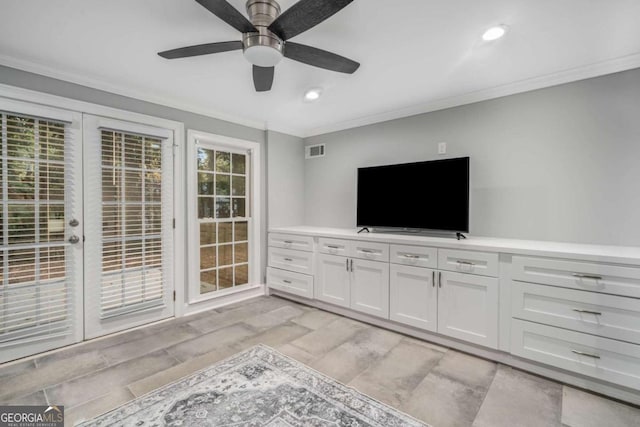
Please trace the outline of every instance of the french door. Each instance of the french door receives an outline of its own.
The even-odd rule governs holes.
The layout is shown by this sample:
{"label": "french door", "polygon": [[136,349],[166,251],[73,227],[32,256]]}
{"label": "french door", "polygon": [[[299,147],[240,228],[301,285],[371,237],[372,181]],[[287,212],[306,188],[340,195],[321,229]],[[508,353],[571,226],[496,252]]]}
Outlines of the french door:
{"label": "french door", "polygon": [[91,338],[169,317],[174,314],[172,253],[173,243],[173,192],[172,188],[173,156],[173,134],[165,130],[132,123],[84,115],[84,127],[85,248],[85,311],[85,338]]}
{"label": "french door", "polygon": [[1,181],[0,194],[0,363],[80,341],[83,337],[82,319],[83,285],[83,249],[73,236],[83,236],[82,211],[82,166],[81,115],[0,98],[0,133],[1,137],[0,168]]}
{"label": "french door", "polygon": [[173,138],[172,132],[162,129],[87,115],[0,98],[0,363],[169,317],[173,315]]}

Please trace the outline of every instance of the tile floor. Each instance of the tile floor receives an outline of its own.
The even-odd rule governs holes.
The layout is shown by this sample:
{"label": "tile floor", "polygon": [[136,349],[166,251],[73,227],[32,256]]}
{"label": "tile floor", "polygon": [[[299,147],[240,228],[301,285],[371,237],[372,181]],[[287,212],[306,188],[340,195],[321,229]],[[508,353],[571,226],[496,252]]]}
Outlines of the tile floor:
{"label": "tile floor", "polygon": [[68,425],[97,415],[258,343],[264,343],[336,379],[437,427],[452,426],[569,426],[573,427],[604,426],[640,426],[640,408],[626,405],[505,366],[282,299],[274,297],[262,297],[189,317],[172,320],[137,330],[86,343],[31,360],[0,366],[0,404],[64,404]]}

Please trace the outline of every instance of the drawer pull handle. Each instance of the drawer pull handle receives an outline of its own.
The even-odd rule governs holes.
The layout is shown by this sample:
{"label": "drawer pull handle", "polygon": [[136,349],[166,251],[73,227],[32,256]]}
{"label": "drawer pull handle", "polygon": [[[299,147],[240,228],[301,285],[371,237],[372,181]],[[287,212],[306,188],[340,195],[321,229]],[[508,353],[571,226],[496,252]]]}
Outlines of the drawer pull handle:
{"label": "drawer pull handle", "polygon": [[603,314],[601,312],[591,311],[592,310],[576,309],[574,307],[573,311],[580,313],[591,314],[596,315],[598,316]]}
{"label": "drawer pull handle", "polygon": [[289,280],[284,279],[283,282],[286,284],[290,284],[293,283]]}
{"label": "drawer pull handle", "polygon": [[284,261],[291,262],[294,260],[290,258],[284,258]]}
{"label": "drawer pull handle", "polygon": [[460,265],[474,266],[475,264],[471,262],[458,260],[457,263]]}
{"label": "drawer pull handle", "polygon": [[284,243],[287,244],[293,244],[293,241],[287,240],[285,240]]}
{"label": "drawer pull handle", "polygon": [[603,280],[602,276],[588,274],[578,273],[573,273],[573,277],[583,279]]}
{"label": "drawer pull handle", "polygon": [[419,255],[405,254],[404,253],[404,257],[410,259],[419,259],[420,257]]}
{"label": "drawer pull handle", "polygon": [[575,354],[592,358],[596,359],[600,359],[601,357],[598,355],[588,353],[580,351],[574,350],[570,350]]}
{"label": "drawer pull handle", "polygon": [[327,245],[327,248],[332,249],[339,249],[339,246],[333,245]]}
{"label": "drawer pull handle", "polygon": [[361,252],[371,254],[376,252],[373,250],[365,249],[361,249],[360,248]]}

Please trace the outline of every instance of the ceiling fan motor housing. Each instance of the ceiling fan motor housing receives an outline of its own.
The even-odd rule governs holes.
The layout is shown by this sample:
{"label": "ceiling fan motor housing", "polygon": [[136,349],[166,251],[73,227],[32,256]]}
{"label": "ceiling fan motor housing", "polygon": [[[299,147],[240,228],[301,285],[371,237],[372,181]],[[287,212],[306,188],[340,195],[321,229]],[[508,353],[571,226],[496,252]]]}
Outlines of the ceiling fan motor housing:
{"label": "ceiling fan motor housing", "polygon": [[258,31],[256,32],[243,33],[243,47],[244,55],[248,61],[255,65],[263,67],[271,67],[276,65],[283,57],[284,42],[267,28],[280,14],[281,10],[279,4],[273,0],[248,0],[246,4],[246,8],[252,23]]}

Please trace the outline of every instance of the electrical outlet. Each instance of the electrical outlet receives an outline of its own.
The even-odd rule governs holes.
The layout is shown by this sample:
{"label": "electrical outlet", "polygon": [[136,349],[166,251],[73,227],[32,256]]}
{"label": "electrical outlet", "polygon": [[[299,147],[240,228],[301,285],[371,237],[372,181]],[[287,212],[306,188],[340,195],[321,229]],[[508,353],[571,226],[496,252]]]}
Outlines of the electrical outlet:
{"label": "electrical outlet", "polygon": [[447,143],[445,142],[440,142],[438,145],[438,154],[446,154],[447,150]]}

